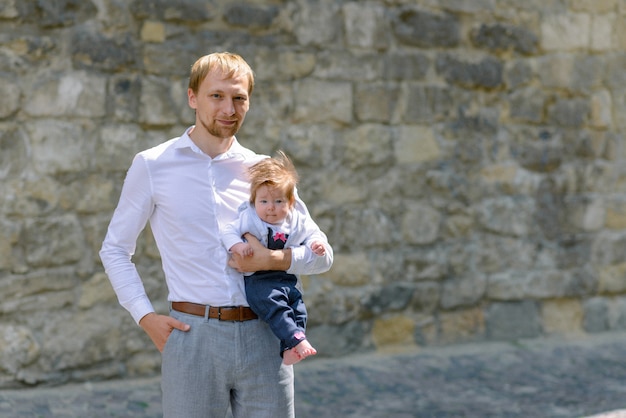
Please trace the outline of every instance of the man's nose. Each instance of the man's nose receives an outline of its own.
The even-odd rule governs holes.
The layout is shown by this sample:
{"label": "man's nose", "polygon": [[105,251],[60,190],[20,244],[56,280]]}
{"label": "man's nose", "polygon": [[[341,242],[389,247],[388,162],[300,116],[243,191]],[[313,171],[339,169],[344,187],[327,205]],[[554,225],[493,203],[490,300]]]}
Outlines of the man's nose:
{"label": "man's nose", "polygon": [[231,100],[225,100],[224,102],[222,111],[227,115],[230,115],[228,116],[235,114],[235,106],[233,101]]}

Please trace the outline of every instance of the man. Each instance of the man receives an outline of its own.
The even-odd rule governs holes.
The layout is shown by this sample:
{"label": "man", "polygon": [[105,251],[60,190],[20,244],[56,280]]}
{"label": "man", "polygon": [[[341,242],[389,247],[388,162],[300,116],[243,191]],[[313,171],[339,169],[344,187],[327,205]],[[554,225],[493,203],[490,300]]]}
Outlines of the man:
{"label": "man", "polygon": [[[325,256],[320,257],[304,246],[283,250],[268,250],[251,237],[255,255],[248,257],[230,256],[220,242],[220,228],[236,218],[239,205],[248,198],[249,188],[246,172],[248,167],[266,157],[258,155],[240,145],[235,137],[245,118],[254,86],[254,75],[248,64],[238,54],[216,53],[202,57],[192,66],[188,91],[188,104],[196,113],[195,124],[178,137],[136,155],[128,171],[120,197],[100,253],[103,264],[119,300],[162,353],[162,384],[164,417],[181,418],[206,417],[224,417],[230,404],[234,417],[294,417],[293,368],[283,364],[277,353],[279,342],[265,323],[257,319],[248,306],[241,271],[282,270],[295,274],[314,274],[327,271],[332,264],[333,252],[321,230],[318,237],[326,246]],[[139,235],[148,221],[160,252],[172,309],[169,316],[156,314],[131,259]],[[306,206],[298,199],[297,210],[307,214]]]}

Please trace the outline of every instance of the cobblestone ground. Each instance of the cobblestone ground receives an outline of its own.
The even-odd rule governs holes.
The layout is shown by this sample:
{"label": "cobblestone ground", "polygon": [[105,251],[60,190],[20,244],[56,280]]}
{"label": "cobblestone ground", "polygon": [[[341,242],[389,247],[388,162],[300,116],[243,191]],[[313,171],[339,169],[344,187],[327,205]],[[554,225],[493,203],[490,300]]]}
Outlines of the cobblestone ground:
{"label": "cobblestone ground", "polygon": [[[297,418],[354,417],[366,418],[445,417],[503,417],[507,418],[560,417],[626,418],[626,334],[614,333],[565,340],[547,339],[521,341],[514,344],[490,343],[426,349],[402,354],[371,354],[339,359],[311,359],[295,365]],[[0,417],[53,417],[76,418],[125,417],[152,418],[161,416],[159,378],[137,380],[101,382],[49,388],[0,391]]]}

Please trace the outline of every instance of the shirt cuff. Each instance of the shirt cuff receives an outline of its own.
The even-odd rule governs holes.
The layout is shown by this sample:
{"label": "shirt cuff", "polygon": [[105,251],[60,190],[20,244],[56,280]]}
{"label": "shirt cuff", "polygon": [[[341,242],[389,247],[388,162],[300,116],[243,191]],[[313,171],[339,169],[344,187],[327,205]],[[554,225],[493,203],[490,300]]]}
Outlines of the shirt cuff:
{"label": "shirt cuff", "polygon": [[155,311],[151,303],[147,297],[138,300],[133,303],[128,309],[136,323],[139,324],[139,321],[146,315]]}

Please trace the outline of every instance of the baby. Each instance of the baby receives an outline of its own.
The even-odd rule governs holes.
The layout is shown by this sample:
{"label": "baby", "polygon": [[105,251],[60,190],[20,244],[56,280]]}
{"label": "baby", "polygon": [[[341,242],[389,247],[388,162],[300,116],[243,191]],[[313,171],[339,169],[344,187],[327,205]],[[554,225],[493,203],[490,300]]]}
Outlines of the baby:
{"label": "baby", "polygon": [[[266,159],[249,168],[251,187],[249,201],[243,203],[239,209],[239,218],[225,227],[222,236],[223,243],[230,252],[245,257],[253,255],[253,248],[242,238],[245,233],[252,234],[269,249],[280,249],[307,245],[315,256],[324,256],[326,252],[325,236],[313,220],[294,209],[296,202],[296,187],[298,176],[293,164],[283,152],[279,151],[278,157]],[[268,323],[271,329],[281,342],[281,354],[284,364],[292,365],[318,352],[306,339],[305,331],[307,315],[301,292],[298,288],[298,277],[283,271],[259,271],[244,274],[246,294],[249,305],[260,318]]]}

